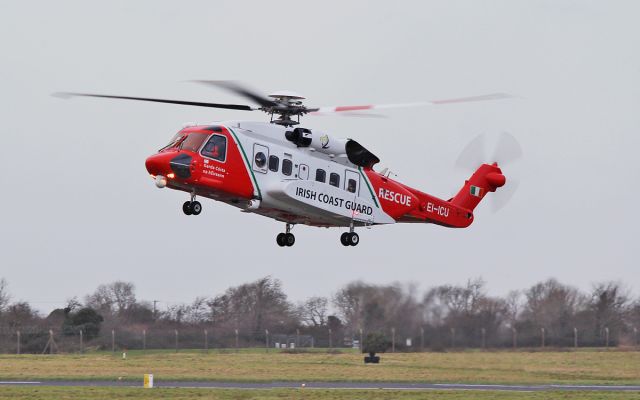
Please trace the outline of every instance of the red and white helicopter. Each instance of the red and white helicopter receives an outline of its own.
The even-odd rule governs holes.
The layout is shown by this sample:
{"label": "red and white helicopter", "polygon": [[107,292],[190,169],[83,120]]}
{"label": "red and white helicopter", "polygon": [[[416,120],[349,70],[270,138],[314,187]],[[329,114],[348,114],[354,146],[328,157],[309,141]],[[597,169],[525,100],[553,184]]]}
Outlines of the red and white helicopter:
{"label": "red and white helicopter", "polygon": [[[503,99],[512,96],[497,94],[418,103],[332,107],[308,107],[303,104],[303,97],[291,92],[278,92],[267,97],[236,82],[222,81],[197,81],[205,84],[223,88],[254,102],[259,106],[214,103],[81,93],[59,93],[62,97],[79,96],[134,100],[215,108],[267,112],[271,118],[270,122],[224,121],[211,124],[188,126],[179,131],[166,146],[146,159],[145,167],[159,189],[165,187],[189,193],[191,199],[182,206],[185,215],[199,215],[203,207],[196,197],[204,197],[223,202],[245,211],[262,215],[286,223],[285,232],[278,234],[276,239],[278,246],[292,246],[296,240],[290,229],[297,224],[321,227],[344,227],[349,229],[339,237],[343,246],[355,246],[360,242],[355,227],[399,223],[430,223],[453,228],[467,228],[474,220],[473,211],[485,195],[505,185],[506,179],[494,158],[491,164],[474,164],[475,171],[456,195],[446,201],[393,180],[386,171],[377,172],[373,169],[379,158],[353,139],[337,138],[319,130],[298,126],[303,115],[346,112]],[[511,161],[520,155],[519,145],[507,134],[499,146],[515,149],[505,161]],[[461,155],[463,163],[470,153],[476,153],[483,139],[479,136]]]}

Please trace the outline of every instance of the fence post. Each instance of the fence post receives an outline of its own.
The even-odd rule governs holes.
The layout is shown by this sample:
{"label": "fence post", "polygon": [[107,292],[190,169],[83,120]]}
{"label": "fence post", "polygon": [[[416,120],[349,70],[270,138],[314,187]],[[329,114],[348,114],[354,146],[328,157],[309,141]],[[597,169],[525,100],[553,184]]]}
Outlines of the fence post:
{"label": "fence post", "polygon": [[143,352],[146,352],[146,329],[143,329]]}
{"label": "fence post", "polygon": [[299,329],[296,329],[296,351],[299,347],[299,337],[300,333]]}
{"label": "fence post", "polygon": [[609,344],[609,328],[607,327],[605,327],[605,346],[608,350]]}
{"label": "fence post", "polygon": [[421,351],[424,351],[424,327],[420,327],[421,339],[420,345],[421,347]]}
{"label": "fence post", "polygon": [[175,351],[177,354],[178,350],[178,336],[179,334],[177,329],[174,330],[175,336]]}
{"label": "fence post", "polygon": [[512,333],[513,349],[516,349],[517,347],[517,330],[514,328],[512,328]]}
{"label": "fence post", "polygon": [[269,333],[268,329],[265,329],[266,346],[266,352],[270,351],[269,350]]}
{"label": "fence post", "polygon": [[543,326],[541,329],[541,347],[544,348],[545,346],[545,329]]}
{"label": "fence post", "polygon": [[239,337],[238,339],[239,332],[237,328],[235,330],[235,344],[236,352],[238,352],[239,344]]}
{"label": "fence post", "polygon": [[359,348],[360,352],[362,352],[363,346],[363,332],[362,328],[359,329],[360,337]]}
{"label": "fence post", "polygon": [[52,354],[53,354],[53,348],[55,341],[54,343],[53,334],[53,330],[50,329],[49,332],[50,344],[51,342],[49,349],[49,353]]}
{"label": "fence post", "polygon": [[21,334],[20,330],[17,330],[17,354],[20,355],[21,353]]}
{"label": "fence post", "polygon": [[633,328],[634,335],[634,339],[635,347],[638,347],[638,331],[636,327]]}
{"label": "fence post", "polygon": [[575,326],[573,330],[574,332],[574,348],[577,348],[578,346],[578,331],[576,327]]}
{"label": "fence post", "polygon": [[483,328],[481,328],[481,337],[482,335],[481,343],[482,349],[486,349],[486,330],[483,326]]}
{"label": "fence post", "polygon": [[83,340],[83,330],[81,329],[79,330],[80,340],[80,353],[82,354],[84,353]]}
{"label": "fence post", "polygon": [[204,341],[205,351],[208,355],[209,352],[208,341],[208,333],[207,329],[204,329]]}
{"label": "fence post", "polygon": [[453,328],[450,328],[451,336],[451,348],[455,348],[455,328],[451,327]]}
{"label": "fence post", "polygon": [[395,351],[395,327],[393,327],[391,328],[392,336],[392,353],[396,352]]}
{"label": "fence post", "polygon": [[329,349],[332,349],[333,348],[332,337],[332,330],[333,329],[329,328]]}
{"label": "fence post", "polygon": [[113,328],[111,332],[112,340],[112,353],[115,353],[115,331]]}

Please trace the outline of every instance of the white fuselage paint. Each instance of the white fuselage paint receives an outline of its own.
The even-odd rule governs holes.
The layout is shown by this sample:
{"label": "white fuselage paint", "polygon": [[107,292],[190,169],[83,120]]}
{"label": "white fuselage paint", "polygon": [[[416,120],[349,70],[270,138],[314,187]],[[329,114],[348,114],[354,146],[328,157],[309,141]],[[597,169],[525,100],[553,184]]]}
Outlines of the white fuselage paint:
{"label": "white fuselage paint", "polygon": [[[393,219],[380,208],[378,200],[373,198],[373,189],[365,174],[360,172],[358,167],[349,161],[342,144],[342,152],[338,146],[334,154],[316,150],[312,147],[299,147],[285,138],[285,131],[294,129],[273,124],[254,122],[231,122],[218,123],[233,131],[239,141],[249,163],[246,167],[252,172],[255,179],[254,195],[261,198],[261,206],[256,210],[246,210],[280,220],[292,219],[273,215],[281,214],[294,215],[297,223],[328,226],[349,226],[352,220],[359,225],[396,223]],[[256,165],[254,150],[264,152],[268,164],[262,166]],[[278,157],[278,171],[272,171],[269,167],[269,159],[272,155]],[[284,159],[292,161],[291,175],[283,174],[283,163]],[[325,182],[316,182],[317,169],[325,170]],[[332,174],[337,174],[339,181],[338,187],[329,184]],[[334,143],[346,143],[345,139],[333,140]],[[411,202],[403,195],[398,201]],[[314,132],[314,136],[325,136],[320,132]],[[347,190],[350,184],[349,179],[357,182],[351,182],[351,191]]]}

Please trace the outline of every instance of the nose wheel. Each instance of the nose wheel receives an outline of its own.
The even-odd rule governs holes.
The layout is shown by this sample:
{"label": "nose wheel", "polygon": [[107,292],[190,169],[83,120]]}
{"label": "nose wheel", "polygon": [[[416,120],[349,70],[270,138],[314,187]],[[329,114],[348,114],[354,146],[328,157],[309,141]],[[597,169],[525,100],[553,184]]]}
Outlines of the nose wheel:
{"label": "nose wheel", "polygon": [[295,241],[295,237],[290,231],[292,227],[292,225],[290,224],[286,224],[286,232],[284,233],[279,233],[276,238],[276,240],[277,244],[281,247],[290,247],[294,245]]}
{"label": "nose wheel", "polygon": [[191,195],[191,201],[187,201],[183,204],[182,209],[185,215],[198,215],[202,212],[202,207],[201,203],[195,200],[195,195]]}

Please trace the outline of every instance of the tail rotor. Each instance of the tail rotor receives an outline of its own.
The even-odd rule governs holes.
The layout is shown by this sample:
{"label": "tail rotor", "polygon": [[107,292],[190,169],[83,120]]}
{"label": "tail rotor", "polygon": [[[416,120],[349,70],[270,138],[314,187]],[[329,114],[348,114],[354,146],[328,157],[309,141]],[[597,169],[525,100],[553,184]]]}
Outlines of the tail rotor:
{"label": "tail rotor", "polygon": [[[483,163],[489,164],[496,163],[501,169],[515,163],[523,157],[523,151],[517,139],[511,133],[503,132],[497,135],[480,134],[467,144],[456,160],[455,166],[466,171],[474,171]],[[492,194],[491,207],[493,212],[496,212],[503,208],[512,198],[520,184],[520,182],[510,174],[505,185]]]}

